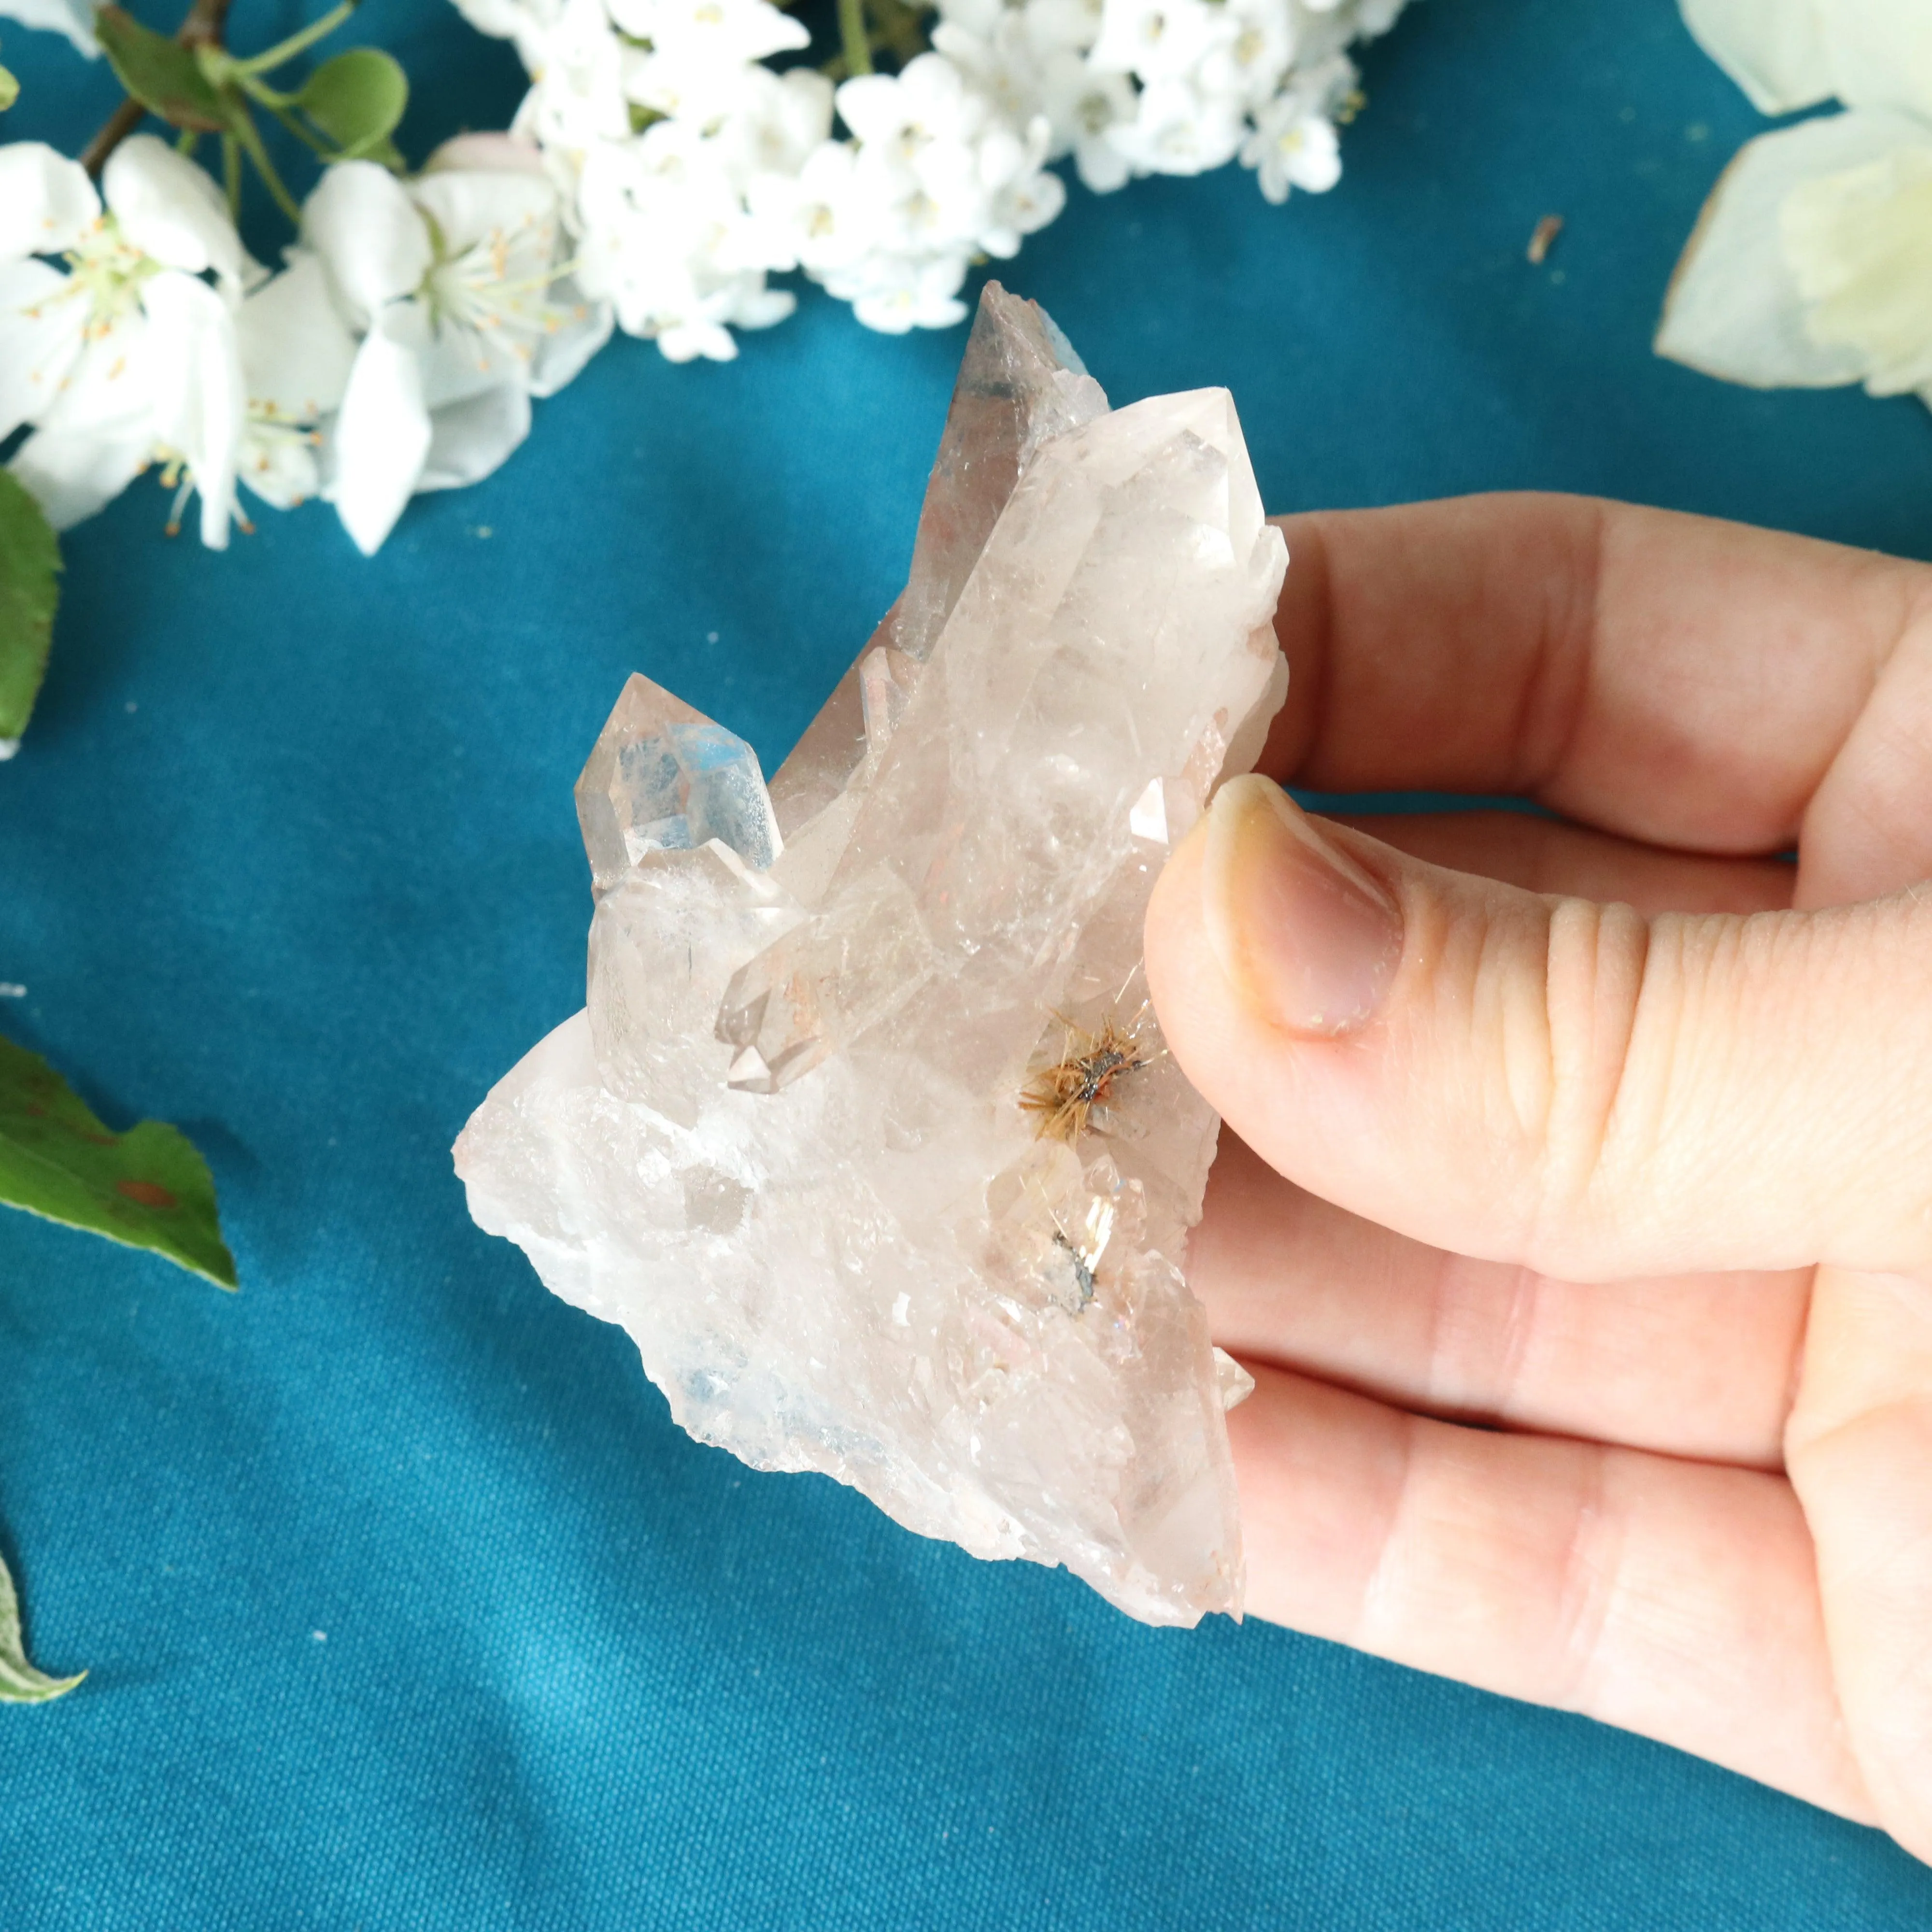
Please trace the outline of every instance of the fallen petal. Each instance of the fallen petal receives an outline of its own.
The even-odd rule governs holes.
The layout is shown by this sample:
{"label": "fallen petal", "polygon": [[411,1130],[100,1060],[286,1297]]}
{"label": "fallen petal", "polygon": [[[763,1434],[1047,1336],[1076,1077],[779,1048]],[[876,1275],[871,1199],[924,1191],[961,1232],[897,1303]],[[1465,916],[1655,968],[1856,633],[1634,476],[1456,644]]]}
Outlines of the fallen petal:
{"label": "fallen petal", "polygon": [[1918,124],[1894,114],[1858,112],[1825,117],[1759,137],[1742,150],[1714,189],[1673,277],[1654,346],[1658,353],[1719,378],[1758,387],[1827,387],[1862,380],[1870,371],[1870,358],[1852,345],[1820,342],[1806,326],[1807,304],[1786,250],[1783,222],[1785,205],[1794,190],[1806,184],[1882,158],[1901,142],[1924,140]]}

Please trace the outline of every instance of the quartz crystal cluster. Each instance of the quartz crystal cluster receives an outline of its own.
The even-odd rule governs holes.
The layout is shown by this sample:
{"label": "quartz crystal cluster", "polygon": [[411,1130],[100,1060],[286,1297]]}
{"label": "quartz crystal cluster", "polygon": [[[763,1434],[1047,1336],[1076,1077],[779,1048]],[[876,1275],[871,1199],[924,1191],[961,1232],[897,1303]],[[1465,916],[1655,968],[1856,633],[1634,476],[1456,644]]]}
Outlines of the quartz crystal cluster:
{"label": "quartz crystal cluster", "polygon": [[475,1219],[523,1246],[554,1292],[628,1330],[682,1426],[760,1468],[821,1471],[859,1488],[905,1526],[988,1557],[1062,1563],[1135,1617],[1176,1624],[1241,1606],[1241,1538],[1223,1411],[1251,1384],[1217,1350],[1181,1271],[1219,1124],[1162,1047],[1141,976],[1142,922],[1154,878],[1220,776],[1250,767],[1287,682],[1270,626],[1286,555],[1262,510],[1230,398],[1219,390],[1156,398],[1114,411],[1043,313],[992,284],[981,303],[926,502],[908,587],[766,791],[751,748],[640,676],[627,684],[577,788],[596,895],[586,1004],[492,1090],[455,1148]]}

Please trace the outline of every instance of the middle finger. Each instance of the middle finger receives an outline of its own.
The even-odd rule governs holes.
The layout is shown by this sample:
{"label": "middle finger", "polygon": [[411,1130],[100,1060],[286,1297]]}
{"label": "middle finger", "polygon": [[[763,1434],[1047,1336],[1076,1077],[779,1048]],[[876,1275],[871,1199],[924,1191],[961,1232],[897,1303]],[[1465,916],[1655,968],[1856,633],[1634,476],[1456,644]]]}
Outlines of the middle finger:
{"label": "middle finger", "polygon": [[1804,1332],[1810,1271],[1684,1276],[1580,1286],[1444,1252],[1350,1214],[1291,1184],[1226,1129],[1210,1177],[1203,1219],[1189,1245],[1187,1280],[1208,1309],[1216,1342],[1231,1352],[1360,1390],[1424,1414],[1626,1444],[1674,1455],[1776,1469]]}

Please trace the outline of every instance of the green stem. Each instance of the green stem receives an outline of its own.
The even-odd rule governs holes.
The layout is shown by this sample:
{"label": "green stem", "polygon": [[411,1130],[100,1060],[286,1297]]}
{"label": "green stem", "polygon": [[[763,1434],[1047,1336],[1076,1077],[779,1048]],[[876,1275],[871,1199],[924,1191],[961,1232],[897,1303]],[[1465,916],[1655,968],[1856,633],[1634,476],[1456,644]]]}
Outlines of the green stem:
{"label": "green stem", "polygon": [[326,14],[273,47],[236,63],[233,70],[240,75],[255,75],[272,70],[333,32],[355,13],[360,0],[339,0],[339,4]]}
{"label": "green stem", "polygon": [[838,0],[838,17],[848,75],[852,76],[872,74],[874,71],[864,0]]}
{"label": "green stem", "polygon": [[240,146],[233,134],[224,134],[221,139],[224,184],[231,219],[238,220],[242,184]]}
{"label": "green stem", "polygon": [[274,113],[292,106],[298,98],[296,94],[282,92],[271,87],[251,74],[238,68],[234,73],[234,79],[244,93]]}
{"label": "green stem", "polygon": [[334,146],[319,138],[298,116],[287,107],[271,104],[269,110],[286,130],[326,164],[340,158]]}
{"label": "green stem", "polygon": [[253,121],[244,106],[238,102],[235,135],[261,176],[273,199],[289,220],[299,230],[301,224],[301,211],[274,167]]}

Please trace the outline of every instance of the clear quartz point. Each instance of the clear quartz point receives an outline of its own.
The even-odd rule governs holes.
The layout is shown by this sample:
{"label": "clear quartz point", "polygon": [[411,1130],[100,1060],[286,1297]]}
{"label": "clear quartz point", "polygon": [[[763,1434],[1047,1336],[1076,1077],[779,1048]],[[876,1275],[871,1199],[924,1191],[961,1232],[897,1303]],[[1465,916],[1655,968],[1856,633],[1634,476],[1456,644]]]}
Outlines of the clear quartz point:
{"label": "clear quartz point", "polygon": [[[760,1468],[820,1471],[856,1486],[906,1526],[989,1557],[1063,1564],[1135,1617],[1180,1624],[1241,1607],[1241,1539],[1224,1413],[1252,1384],[1211,1340],[1182,1272],[1220,1124],[1162,1047],[1140,974],[1141,923],[1157,870],[1222,776],[1251,766],[1286,686],[1270,624],[1286,557],[1262,510],[1231,401],[1220,391],[1154,398],[1114,412],[1043,314],[993,285],[982,301],[925,505],[908,587],[765,794],[754,758],[706,764],[679,734],[718,729],[642,679],[629,685],[578,788],[599,903],[592,934],[589,1002],[492,1090],[455,1150],[478,1224],[520,1243],[556,1293],[627,1328],[682,1426]],[[716,804],[710,773],[728,769],[741,788]]]}
{"label": "clear quartz point", "polygon": [[638,674],[628,680],[577,782],[574,797],[596,893],[606,892],[649,852],[695,849],[714,838],[734,850],[754,870],[769,868],[783,845],[755,752],[750,746]]}
{"label": "clear quartz point", "polygon": [[908,585],[775,778],[771,790],[777,820],[788,840],[842,795],[868,756],[879,752],[1010,495],[1022,467],[1042,441],[1106,412],[1107,398],[1055,326],[1038,306],[989,283],[970,332],[920,521]]}

